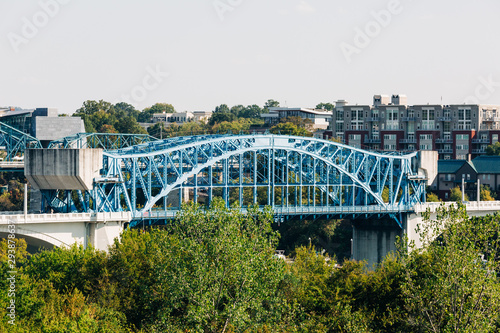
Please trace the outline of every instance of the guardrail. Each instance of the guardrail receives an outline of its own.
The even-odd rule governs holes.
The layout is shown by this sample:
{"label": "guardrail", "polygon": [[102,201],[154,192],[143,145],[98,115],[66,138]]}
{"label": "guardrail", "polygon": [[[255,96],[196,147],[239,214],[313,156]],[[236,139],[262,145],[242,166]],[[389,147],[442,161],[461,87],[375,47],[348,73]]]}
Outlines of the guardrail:
{"label": "guardrail", "polygon": [[[479,201],[481,202],[474,201],[470,201],[465,203],[466,211],[500,211],[500,201]],[[429,203],[418,204],[413,207],[415,212],[418,213],[425,212],[429,208],[431,212],[435,212],[437,208],[443,205],[448,208],[451,205],[456,205],[456,202],[431,202]]]}
{"label": "guardrail", "polygon": [[0,214],[0,225],[12,223],[26,224],[43,223],[79,223],[83,222],[96,223],[104,223],[108,221],[121,222],[130,222],[132,215],[130,212],[112,212],[90,213],[66,213],[44,214],[23,214],[23,212],[19,212],[19,214],[13,214],[10,211],[10,214]]}
{"label": "guardrail", "polygon": [[16,168],[23,169],[24,167],[24,161],[0,161],[0,168]]}
{"label": "guardrail", "polygon": [[[409,212],[414,210],[410,205],[396,205],[384,207],[377,205],[371,205],[369,206],[316,206],[288,207],[273,207],[273,210],[276,215],[300,215],[329,214],[341,215],[346,214],[391,214]],[[162,219],[175,218],[176,214],[181,210],[150,210],[152,211],[138,212],[132,215],[132,220],[155,219]],[[247,212],[247,208],[241,208],[241,212]],[[266,206],[260,206],[261,210]]]}

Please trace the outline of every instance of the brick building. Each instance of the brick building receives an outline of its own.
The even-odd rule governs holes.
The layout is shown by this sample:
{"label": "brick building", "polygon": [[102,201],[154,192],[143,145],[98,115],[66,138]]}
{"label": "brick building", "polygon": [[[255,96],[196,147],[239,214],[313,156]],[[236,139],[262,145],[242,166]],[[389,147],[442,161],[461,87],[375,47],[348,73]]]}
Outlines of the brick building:
{"label": "brick building", "polygon": [[408,105],[406,96],[402,95],[375,95],[373,99],[373,105],[350,105],[344,100],[337,101],[333,111],[330,127],[331,135],[350,145],[367,149],[390,151],[401,151],[434,150],[438,151],[439,159],[458,159],[463,160],[484,155],[487,145],[498,142],[500,131],[500,106],[490,105],[465,104],[455,105]]}

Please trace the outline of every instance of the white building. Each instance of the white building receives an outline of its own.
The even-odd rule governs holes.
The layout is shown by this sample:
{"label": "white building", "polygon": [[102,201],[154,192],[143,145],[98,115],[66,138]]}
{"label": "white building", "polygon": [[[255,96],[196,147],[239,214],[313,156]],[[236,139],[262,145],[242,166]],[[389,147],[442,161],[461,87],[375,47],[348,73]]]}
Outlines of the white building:
{"label": "white building", "polygon": [[211,117],[212,113],[211,111],[194,111],[192,112],[186,111],[178,113],[154,113],[152,119],[154,123],[159,122],[163,122],[167,124],[177,123],[178,124],[182,124],[191,121],[196,121],[198,122],[203,120],[207,121]]}
{"label": "white building", "polygon": [[265,123],[271,126],[280,123],[283,119],[291,117],[299,117],[303,119],[307,119],[311,121],[311,125],[312,129],[321,129],[326,130],[330,123],[332,116],[332,112],[327,110],[321,109],[299,108],[271,107],[268,114],[261,114],[261,116],[265,121]]}

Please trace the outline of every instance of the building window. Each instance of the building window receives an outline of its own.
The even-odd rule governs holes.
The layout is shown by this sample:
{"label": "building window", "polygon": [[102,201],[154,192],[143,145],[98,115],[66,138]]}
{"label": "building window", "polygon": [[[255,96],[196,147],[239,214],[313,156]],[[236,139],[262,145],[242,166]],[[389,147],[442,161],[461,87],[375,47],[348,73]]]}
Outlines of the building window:
{"label": "building window", "polygon": [[388,151],[392,151],[396,150],[396,145],[394,144],[385,144],[384,146],[384,150]]}

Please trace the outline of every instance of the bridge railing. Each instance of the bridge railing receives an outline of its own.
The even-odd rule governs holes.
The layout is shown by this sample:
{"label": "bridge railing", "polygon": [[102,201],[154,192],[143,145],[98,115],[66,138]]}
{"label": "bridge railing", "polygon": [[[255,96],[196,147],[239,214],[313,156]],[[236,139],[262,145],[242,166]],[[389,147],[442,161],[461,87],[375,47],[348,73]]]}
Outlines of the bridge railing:
{"label": "bridge railing", "polygon": [[[500,201],[469,201],[464,203],[467,211],[500,211]],[[429,202],[427,203],[418,204],[414,206],[414,211],[417,213],[425,212],[429,208],[431,212],[435,212],[437,208],[442,205],[446,207],[452,205],[456,205],[456,202]]]}
{"label": "bridge railing", "polygon": [[[50,223],[77,223],[84,222],[95,223],[112,222],[130,222],[132,215],[130,212],[116,212],[82,213],[66,213],[44,214],[27,214],[25,215],[21,212],[10,212],[10,214],[0,214],[0,225],[12,223],[17,224]],[[18,214],[11,214],[16,213]]]}
{"label": "bridge railing", "polygon": [[[312,215],[317,214],[326,215],[331,214],[335,215],[368,214],[391,214],[408,212],[414,209],[409,205],[395,205],[384,207],[377,205],[371,205],[369,206],[320,206],[312,207],[308,206],[296,207],[273,207],[273,210],[276,215]],[[174,209],[170,210],[153,210],[142,212],[134,212],[131,218],[135,220],[150,219],[167,219],[174,218],[181,211],[178,209]],[[247,212],[247,208],[241,208],[241,212]],[[265,206],[258,207],[263,210]]]}

